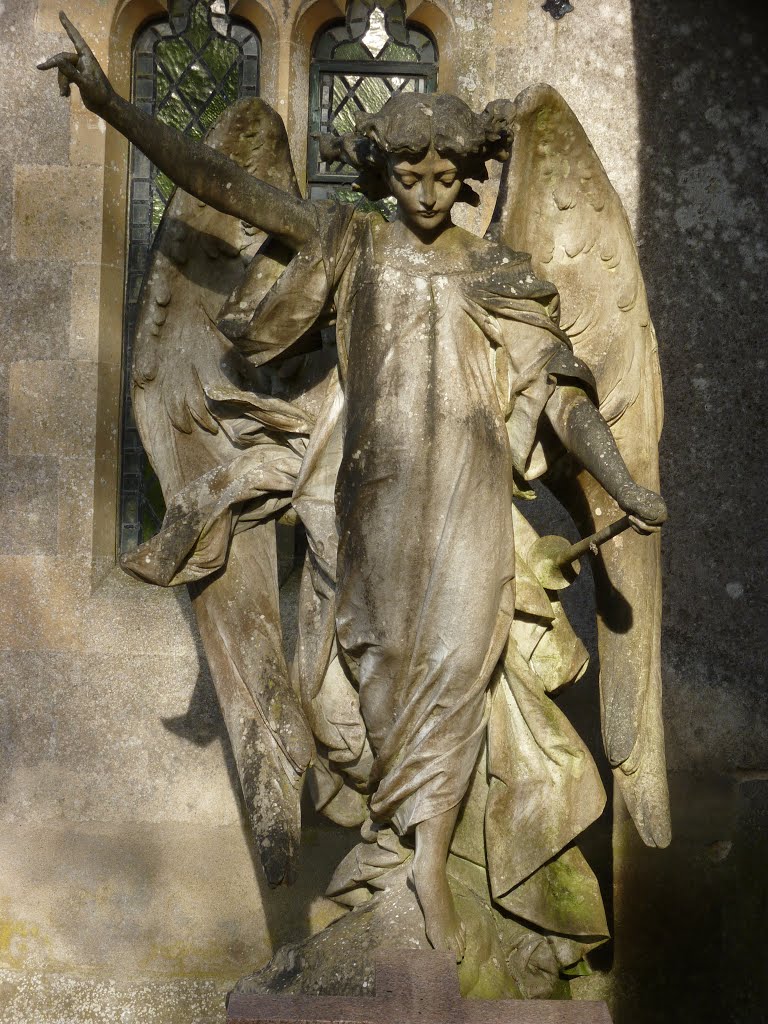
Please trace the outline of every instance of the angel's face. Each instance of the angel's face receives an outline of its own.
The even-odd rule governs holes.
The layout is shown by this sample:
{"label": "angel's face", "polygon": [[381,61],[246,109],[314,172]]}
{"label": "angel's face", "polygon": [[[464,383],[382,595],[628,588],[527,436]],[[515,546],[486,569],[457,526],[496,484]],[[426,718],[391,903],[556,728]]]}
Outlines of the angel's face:
{"label": "angel's face", "polygon": [[389,185],[398,205],[398,218],[421,234],[434,232],[450,223],[450,212],[463,183],[456,163],[431,149],[416,163],[397,157],[391,158],[388,169]]}

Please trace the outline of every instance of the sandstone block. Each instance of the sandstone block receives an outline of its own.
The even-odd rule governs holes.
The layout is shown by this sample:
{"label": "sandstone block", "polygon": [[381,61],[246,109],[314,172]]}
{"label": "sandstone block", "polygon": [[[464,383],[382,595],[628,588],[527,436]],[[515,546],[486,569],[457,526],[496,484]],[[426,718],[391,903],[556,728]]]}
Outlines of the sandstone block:
{"label": "sandstone block", "polygon": [[57,550],[57,531],[55,527],[58,515],[58,505],[59,477],[57,460],[46,456],[20,456],[7,457],[0,471],[0,551],[7,554],[20,555],[28,554],[43,555],[55,555]]}
{"label": "sandstone block", "polygon": [[51,360],[18,362],[11,365],[9,388],[9,448],[12,453],[20,455],[38,454],[68,456],[83,456],[92,451],[94,441],[96,388],[96,367],[90,364]]}
{"label": "sandstone block", "polygon": [[102,169],[97,167],[20,165],[15,168],[13,216],[13,251],[17,259],[40,259],[82,262],[98,260],[101,246],[101,191]]}
{"label": "sandstone block", "polygon": [[51,556],[9,556],[0,556],[0,647],[15,650],[45,649],[52,650],[71,650],[77,648],[80,642],[81,625],[80,614],[83,596],[81,580],[73,571],[71,565]]}

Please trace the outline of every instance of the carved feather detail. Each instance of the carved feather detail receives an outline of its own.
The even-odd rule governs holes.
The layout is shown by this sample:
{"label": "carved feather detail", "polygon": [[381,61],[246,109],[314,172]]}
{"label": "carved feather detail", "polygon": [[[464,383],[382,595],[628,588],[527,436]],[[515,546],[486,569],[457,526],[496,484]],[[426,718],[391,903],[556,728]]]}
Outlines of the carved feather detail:
{"label": "carved feather detail", "polygon": [[[244,423],[252,412],[246,383],[248,366],[214,325],[222,305],[243,280],[247,265],[266,238],[255,229],[177,190],[159,227],[139,307],[133,363],[134,409],[142,440],[168,502],[211,471],[226,467],[242,454],[244,442],[220,421],[222,405],[235,406],[241,397]],[[289,681],[281,640],[274,523],[271,519],[241,533],[234,530],[235,521],[220,523],[230,544],[225,568],[203,585],[192,584],[190,590],[207,657],[231,741],[248,816],[268,881],[273,885],[290,879],[299,844],[301,778],[314,752],[314,742]],[[227,110],[205,140],[269,183],[299,194],[281,117],[261,100],[243,100]],[[261,417],[295,430],[304,428],[284,402],[266,395],[259,405]]]}
{"label": "carved feather detail", "polygon": [[[504,109],[516,129],[511,158],[505,169],[489,235],[520,251],[530,251],[535,272],[553,281],[561,295],[561,325],[572,340],[575,354],[589,366],[595,376],[600,409],[636,482],[658,490],[657,446],[662,424],[662,399],[656,339],[648,308],[644,283],[626,213],[581,125],[561,95],[550,86],[536,85],[524,91]],[[636,536],[603,548],[596,569],[603,733],[606,751],[633,818],[646,844],[663,846],[669,842],[669,815],[660,709],[660,571],[658,539]],[[603,525],[619,510],[611,498],[584,472],[573,487],[564,483],[566,476],[551,472],[547,480],[586,533]]]}

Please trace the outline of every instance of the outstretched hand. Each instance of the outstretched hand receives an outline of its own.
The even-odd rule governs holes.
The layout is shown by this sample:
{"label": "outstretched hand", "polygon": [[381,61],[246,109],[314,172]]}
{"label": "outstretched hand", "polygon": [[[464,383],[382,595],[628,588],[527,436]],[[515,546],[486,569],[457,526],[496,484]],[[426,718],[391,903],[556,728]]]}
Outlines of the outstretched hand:
{"label": "outstretched hand", "polygon": [[113,91],[107,78],[92,51],[79,32],[62,10],[59,15],[60,20],[75,48],[75,52],[61,52],[38,65],[38,70],[58,69],[58,82],[61,95],[66,97],[70,95],[72,82],[79,87],[84,105],[90,110],[98,114],[105,108]]}

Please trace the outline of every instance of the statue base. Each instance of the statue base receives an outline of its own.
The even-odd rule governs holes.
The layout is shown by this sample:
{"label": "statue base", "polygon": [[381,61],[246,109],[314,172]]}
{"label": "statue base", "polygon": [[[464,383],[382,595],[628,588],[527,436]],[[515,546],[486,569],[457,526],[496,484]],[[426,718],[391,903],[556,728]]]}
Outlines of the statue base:
{"label": "statue base", "polygon": [[[318,933],[299,942],[282,946],[265,966],[237,983],[232,996],[368,998],[375,990],[374,965],[392,954],[435,955],[426,935],[423,915],[409,877],[410,852],[402,862],[382,872],[373,863],[377,855],[386,853],[373,844],[359,844],[339,867],[329,890],[347,902],[350,911]],[[458,985],[461,996],[484,1000],[555,1000],[559,1006],[570,998],[570,987],[566,977],[594,944],[538,933],[492,904],[485,872],[456,857],[449,857],[448,874],[454,901],[466,929],[466,954],[458,968]],[[350,873],[353,877],[369,877],[369,886],[341,885]],[[451,971],[452,985],[456,985],[456,965]]]}
{"label": "statue base", "polygon": [[600,1002],[557,1000],[461,999],[456,967],[452,955],[431,950],[401,950],[381,954],[376,958],[375,992],[368,996],[296,995],[260,994],[236,991],[230,995],[227,1008],[227,1024],[311,1024],[316,1021],[331,1024],[446,1024],[451,1021],[460,1021],[464,1024],[612,1024],[606,1003]]}

